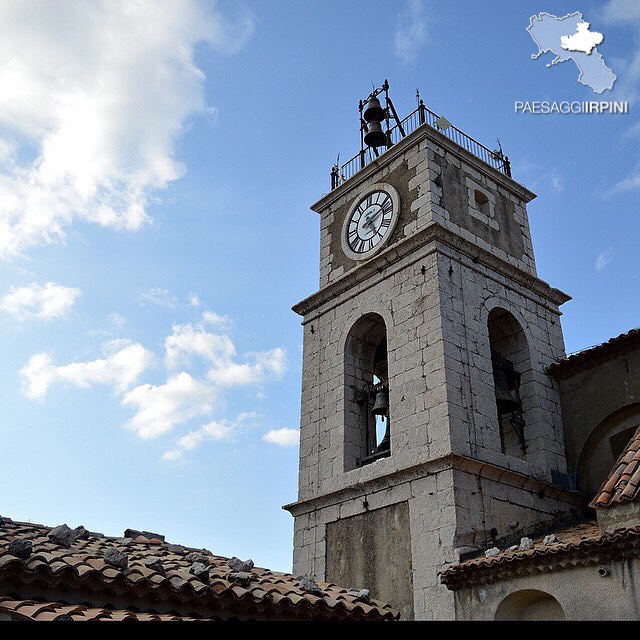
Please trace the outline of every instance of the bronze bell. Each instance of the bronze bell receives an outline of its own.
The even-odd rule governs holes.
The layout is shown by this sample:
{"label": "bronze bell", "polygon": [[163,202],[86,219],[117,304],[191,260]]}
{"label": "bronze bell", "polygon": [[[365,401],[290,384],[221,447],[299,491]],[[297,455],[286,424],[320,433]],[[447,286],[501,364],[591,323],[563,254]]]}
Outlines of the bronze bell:
{"label": "bronze bell", "polygon": [[389,411],[389,393],[387,388],[383,386],[383,388],[377,391],[375,398],[374,405],[372,409],[372,415],[387,416]]}
{"label": "bronze bell", "polygon": [[386,429],[383,438],[375,450],[375,453],[380,453],[385,452],[390,450],[390,434],[389,421],[387,421]]}
{"label": "bronze bell", "polygon": [[497,368],[494,371],[495,391],[498,413],[502,415],[516,411],[520,408],[520,403],[515,388],[510,388],[507,373],[503,369]]}
{"label": "bronze bell", "polygon": [[378,121],[378,122],[382,121],[385,117],[385,112],[381,105],[379,99],[375,96],[373,96],[368,99],[366,108],[363,113],[363,117],[366,122]]}
{"label": "bronze bell", "polygon": [[386,145],[386,136],[382,129],[380,122],[373,120],[367,126],[367,132],[364,137],[365,144],[372,147],[380,147]]}

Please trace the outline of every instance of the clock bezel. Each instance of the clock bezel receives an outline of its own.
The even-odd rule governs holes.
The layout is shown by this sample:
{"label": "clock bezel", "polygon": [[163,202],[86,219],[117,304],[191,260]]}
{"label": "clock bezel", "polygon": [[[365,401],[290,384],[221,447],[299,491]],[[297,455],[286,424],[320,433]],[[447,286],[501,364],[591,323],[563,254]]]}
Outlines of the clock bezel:
{"label": "clock bezel", "polygon": [[[391,237],[399,219],[400,205],[400,195],[396,188],[392,185],[387,183],[380,182],[369,186],[364,190],[358,193],[356,198],[349,208],[343,223],[341,235],[341,243],[344,254],[351,259],[357,261],[362,261],[370,258],[381,250],[388,242]],[[371,194],[377,192],[385,192],[390,196],[392,204],[392,213],[391,221],[381,240],[373,247],[365,252],[355,252],[350,246],[348,240],[348,230],[350,222],[354,213],[361,203]]]}

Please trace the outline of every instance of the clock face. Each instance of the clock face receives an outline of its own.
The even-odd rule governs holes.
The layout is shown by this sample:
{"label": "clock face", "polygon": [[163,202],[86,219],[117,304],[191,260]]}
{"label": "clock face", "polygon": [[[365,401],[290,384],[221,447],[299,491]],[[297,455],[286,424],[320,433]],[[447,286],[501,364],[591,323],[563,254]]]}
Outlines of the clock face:
{"label": "clock face", "polygon": [[345,220],[343,231],[343,247],[347,255],[357,260],[366,258],[373,254],[390,235],[396,222],[398,211],[398,199],[397,192],[389,185],[384,185],[384,188],[374,188],[364,195],[351,208]]}
{"label": "clock face", "polygon": [[371,250],[384,238],[392,222],[393,206],[391,197],[386,191],[375,191],[363,198],[351,215],[347,229],[347,241],[350,248],[356,253],[365,253]]}

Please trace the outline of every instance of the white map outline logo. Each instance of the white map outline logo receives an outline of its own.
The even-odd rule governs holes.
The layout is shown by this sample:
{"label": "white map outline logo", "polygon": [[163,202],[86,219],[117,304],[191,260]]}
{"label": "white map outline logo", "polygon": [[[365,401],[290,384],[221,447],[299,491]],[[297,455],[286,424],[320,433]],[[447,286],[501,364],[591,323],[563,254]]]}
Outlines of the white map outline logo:
{"label": "white map outline logo", "polygon": [[547,53],[555,53],[555,58],[545,66],[550,67],[556,64],[572,60],[579,69],[578,82],[591,88],[595,93],[599,94],[612,89],[617,77],[610,68],[606,66],[603,56],[597,51],[597,46],[604,41],[604,35],[596,31],[590,31],[590,23],[583,20],[583,14],[578,11],[560,18],[544,11],[536,15],[531,16],[529,25],[526,29],[538,47],[538,52],[531,56],[534,60]]}

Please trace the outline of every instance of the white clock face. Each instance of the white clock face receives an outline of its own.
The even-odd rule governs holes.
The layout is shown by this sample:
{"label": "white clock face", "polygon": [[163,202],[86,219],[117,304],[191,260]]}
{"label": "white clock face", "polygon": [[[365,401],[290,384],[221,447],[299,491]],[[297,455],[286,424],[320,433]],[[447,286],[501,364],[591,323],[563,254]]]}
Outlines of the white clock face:
{"label": "white clock face", "polygon": [[347,241],[350,248],[356,253],[367,253],[377,245],[386,235],[392,221],[393,207],[391,196],[386,191],[375,191],[366,196],[358,205],[351,215],[347,230]]}
{"label": "white clock face", "polygon": [[367,258],[381,248],[383,242],[389,238],[397,220],[399,199],[397,192],[391,185],[379,185],[381,188],[373,188],[360,198],[350,209],[343,227],[343,248],[348,256],[356,260]]}

